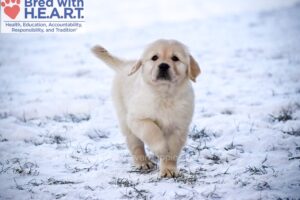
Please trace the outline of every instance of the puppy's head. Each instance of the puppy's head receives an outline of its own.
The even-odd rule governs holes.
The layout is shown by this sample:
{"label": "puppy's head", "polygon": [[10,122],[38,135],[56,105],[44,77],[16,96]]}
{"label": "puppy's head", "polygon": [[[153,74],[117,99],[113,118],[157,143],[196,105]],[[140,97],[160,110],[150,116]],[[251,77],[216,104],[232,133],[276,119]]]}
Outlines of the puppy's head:
{"label": "puppy's head", "polygon": [[157,40],[149,45],[145,50],[140,60],[133,66],[129,75],[131,75],[137,71],[141,68],[143,77],[146,82],[153,84],[162,84],[181,83],[182,81],[190,79],[195,82],[196,78],[201,72],[197,62],[195,60],[190,54],[186,46],[179,42],[174,40]]}

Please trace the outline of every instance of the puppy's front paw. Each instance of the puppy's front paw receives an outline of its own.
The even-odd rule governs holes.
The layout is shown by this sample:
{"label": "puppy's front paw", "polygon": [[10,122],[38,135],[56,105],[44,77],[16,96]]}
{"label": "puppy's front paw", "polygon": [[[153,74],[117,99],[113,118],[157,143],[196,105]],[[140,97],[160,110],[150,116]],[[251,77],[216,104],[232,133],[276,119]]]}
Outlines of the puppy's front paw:
{"label": "puppy's front paw", "polygon": [[169,178],[172,177],[174,178],[179,176],[179,173],[176,168],[162,168],[160,171],[160,177],[163,177],[161,178],[165,177]]}
{"label": "puppy's front paw", "polygon": [[155,168],[156,166],[157,165],[150,160],[144,160],[146,161],[141,161],[135,164],[138,169],[141,170],[150,170]]}

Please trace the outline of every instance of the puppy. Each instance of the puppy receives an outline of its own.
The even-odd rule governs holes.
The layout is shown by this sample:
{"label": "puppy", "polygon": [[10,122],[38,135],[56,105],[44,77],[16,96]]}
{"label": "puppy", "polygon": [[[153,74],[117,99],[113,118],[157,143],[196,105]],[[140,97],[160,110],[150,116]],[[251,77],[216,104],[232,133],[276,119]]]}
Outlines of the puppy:
{"label": "puppy", "polygon": [[156,165],[146,156],[144,145],[146,144],[160,160],[160,177],[173,177],[178,176],[177,165],[177,159],[183,146],[186,141],[189,125],[192,119],[194,107],[194,95],[190,80],[195,82],[196,78],[200,73],[200,69],[196,61],[190,54],[186,46],[179,42],[174,40],[166,40],[160,39],[148,45],[141,57],[137,60],[125,60],[110,54],[107,50],[100,46],[95,46],[92,50],[94,54],[109,66],[115,70],[116,74],[113,83],[112,94],[119,121],[120,128],[125,137],[129,149],[134,159],[135,166],[140,169],[151,169]]}

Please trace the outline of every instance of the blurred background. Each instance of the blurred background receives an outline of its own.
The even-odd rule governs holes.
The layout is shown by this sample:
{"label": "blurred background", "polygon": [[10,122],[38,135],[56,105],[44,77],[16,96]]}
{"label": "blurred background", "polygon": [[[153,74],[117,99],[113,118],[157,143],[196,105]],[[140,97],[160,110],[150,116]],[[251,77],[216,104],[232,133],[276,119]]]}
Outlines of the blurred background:
{"label": "blurred background", "polygon": [[237,0],[227,0],[223,1],[219,0],[204,1],[190,0],[185,1],[179,0],[169,1],[171,0],[155,0],[151,1],[141,0],[143,1],[130,0],[126,1],[114,0],[108,2],[100,0],[96,2],[86,2],[86,6],[88,30],[93,32],[101,30],[114,30],[132,28],[140,28],[155,24],[172,23],[185,22],[185,21],[205,19],[211,17],[219,17],[230,14],[233,15],[237,15],[241,13],[248,13],[252,11],[264,11],[286,7],[293,5],[298,1],[296,0],[289,0],[285,1],[279,0],[247,0],[243,1]]}

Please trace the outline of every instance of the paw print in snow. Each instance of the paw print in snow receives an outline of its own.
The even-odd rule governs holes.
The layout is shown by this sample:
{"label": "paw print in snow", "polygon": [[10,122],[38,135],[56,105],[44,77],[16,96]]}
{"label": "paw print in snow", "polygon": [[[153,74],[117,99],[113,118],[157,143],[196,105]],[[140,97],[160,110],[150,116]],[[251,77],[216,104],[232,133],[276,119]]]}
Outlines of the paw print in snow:
{"label": "paw print in snow", "polygon": [[19,13],[20,11],[20,0],[3,0],[1,3],[1,5],[4,9],[4,13],[9,17],[12,19],[15,19]]}

